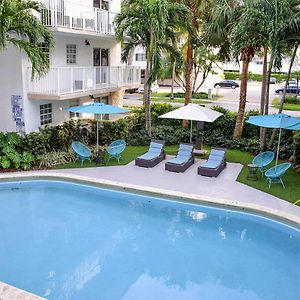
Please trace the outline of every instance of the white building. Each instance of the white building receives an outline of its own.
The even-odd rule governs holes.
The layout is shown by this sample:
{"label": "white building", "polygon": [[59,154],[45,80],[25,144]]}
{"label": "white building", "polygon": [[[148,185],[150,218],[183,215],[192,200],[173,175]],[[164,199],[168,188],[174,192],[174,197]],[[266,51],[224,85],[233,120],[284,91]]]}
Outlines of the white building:
{"label": "white building", "polygon": [[113,21],[120,8],[121,0],[40,0],[46,6],[42,13],[38,16],[54,35],[55,48],[49,53],[46,45],[41,45],[48,54],[51,67],[48,74],[40,79],[31,81],[31,71],[30,64],[25,54],[12,46],[4,51],[0,52],[0,84],[1,88],[0,99],[0,131],[23,131],[27,132],[36,131],[40,127],[48,124],[57,125],[73,116],[64,107],[99,101],[115,105],[122,105],[124,88],[132,88],[138,86],[140,82],[140,67],[121,65],[121,48],[115,36]]}

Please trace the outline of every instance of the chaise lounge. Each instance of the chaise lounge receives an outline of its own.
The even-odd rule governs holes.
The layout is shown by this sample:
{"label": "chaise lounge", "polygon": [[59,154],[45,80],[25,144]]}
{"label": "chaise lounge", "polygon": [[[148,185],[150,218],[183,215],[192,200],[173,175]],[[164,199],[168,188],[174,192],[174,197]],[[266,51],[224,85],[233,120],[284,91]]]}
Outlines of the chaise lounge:
{"label": "chaise lounge", "polygon": [[150,146],[148,152],[138,157],[135,161],[135,165],[139,166],[140,167],[151,168],[155,166],[159,163],[164,160],[166,156],[165,153],[164,149],[165,141],[159,140],[152,140],[150,144]]}
{"label": "chaise lounge", "polygon": [[174,172],[183,172],[187,170],[193,163],[194,165],[193,149],[193,145],[189,144],[180,144],[178,152],[176,157],[172,159],[165,164],[165,170],[171,171]]}
{"label": "chaise lounge", "polygon": [[198,175],[206,176],[211,177],[216,177],[225,169],[226,165],[226,149],[220,148],[212,148],[208,159],[205,163],[201,164],[198,168]]}

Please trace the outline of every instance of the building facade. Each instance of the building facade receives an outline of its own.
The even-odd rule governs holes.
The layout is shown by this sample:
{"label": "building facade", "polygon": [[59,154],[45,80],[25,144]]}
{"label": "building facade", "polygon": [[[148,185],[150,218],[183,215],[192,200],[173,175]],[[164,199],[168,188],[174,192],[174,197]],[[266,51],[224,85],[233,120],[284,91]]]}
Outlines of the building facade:
{"label": "building facade", "polygon": [[37,16],[42,22],[54,34],[55,48],[50,51],[46,44],[41,43],[42,48],[48,56],[50,64],[50,71],[41,78],[32,80],[30,64],[25,54],[12,46],[4,51],[0,52],[0,67],[1,88],[0,101],[1,105],[0,114],[0,131],[23,131],[28,132],[35,131],[46,125],[56,125],[73,117],[65,108],[95,102],[102,102],[114,105],[122,105],[124,89],[139,86],[140,82],[141,72],[139,67],[123,65],[121,61],[121,47],[115,36],[115,31],[113,22],[115,17],[120,10],[121,0],[40,0],[44,5],[42,13]]}

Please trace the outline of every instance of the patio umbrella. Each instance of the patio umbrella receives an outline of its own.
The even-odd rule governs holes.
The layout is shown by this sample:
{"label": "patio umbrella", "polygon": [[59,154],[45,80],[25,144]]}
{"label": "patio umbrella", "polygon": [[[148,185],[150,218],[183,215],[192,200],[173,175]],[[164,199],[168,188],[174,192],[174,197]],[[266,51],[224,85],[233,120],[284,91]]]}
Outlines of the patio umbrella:
{"label": "patio umbrella", "polygon": [[300,118],[293,117],[285,114],[279,113],[278,114],[268,115],[250,116],[249,120],[245,121],[248,123],[258,126],[268,128],[274,128],[279,129],[279,137],[278,141],[275,166],[277,166],[281,139],[282,129],[299,130],[300,130]]}
{"label": "patio umbrella", "polygon": [[211,109],[195,104],[189,104],[187,105],[179,108],[169,112],[163,115],[159,116],[159,118],[176,119],[189,120],[191,121],[190,132],[190,142],[192,142],[192,121],[213,122],[219,117],[223,114]]}
{"label": "patio umbrella", "polygon": [[[120,114],[129,112],[129,110],[117,106],[109,105],[102,103],[93,103],[93,104],[70,107],[66,109],[69,111],[75,113],[85,113],[99,115],[100,115],[102,120],[102,114]],[[98,117],[97,119],[97,143],[96,148],[98,153],[99,147],[99,126]]]}

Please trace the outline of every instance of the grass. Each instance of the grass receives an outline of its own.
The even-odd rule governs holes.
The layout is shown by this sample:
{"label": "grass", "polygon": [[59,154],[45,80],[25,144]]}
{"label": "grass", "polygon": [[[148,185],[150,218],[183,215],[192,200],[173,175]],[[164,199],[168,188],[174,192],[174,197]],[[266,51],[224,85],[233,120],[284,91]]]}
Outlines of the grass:
{"label": "grass", "polygon": [[[285,103],[283,109],[285,110],[296,111],[300,111],[300,104]],[[279,108],[279,98],[277,97],[273,99],[272,104],[274,107]]]}
{"label": "grass", "polygon": [[[182,98],[177,98],[171,99],[167,97],[153,97],[152,95],[151,100],[153,102],[159,102],[176,103],[184,103],[185,100]],[[193,99],[192,98],[192,103],[199,104],[205,104],[213,102],[211,100]]]}
{"label": "grass", "polygon": [[[288,170],[283,179],[286,186],[285,190],[280,184],[273,184],[270,190],[265,180],[258,171],[258,181],[251,181],[247,179],[248,171],[247,164],[251,163],[254,156],[250,153],[228,149],[227,152],[227,161],[229,162],[240,163],[244,165],[237,179],[237,181],[262,191],[293,203],[300,199],[300,176],[292,169]],[[93,167],[100,167],[121,165],[125,165],[134,160],[138,156],[148,151],[148,146],[127,146],[123,154],[119,165],[115,159],[111,159],[108,163],[96,165],[94,162],[84,161],[83,168]],[[58,166],[57,169],[82,168],[79,162],[67,164]],[[174,145],[175,146],[166,146],[165,148],[167,155],[175,155],[177,152],[178,146]],[[202,157],[207,159],[207,155]],[[300,205],[300,201],[298,201],[297,205]],[[210,149],[207,146],[206,149]]]}

